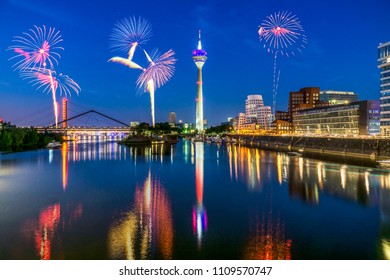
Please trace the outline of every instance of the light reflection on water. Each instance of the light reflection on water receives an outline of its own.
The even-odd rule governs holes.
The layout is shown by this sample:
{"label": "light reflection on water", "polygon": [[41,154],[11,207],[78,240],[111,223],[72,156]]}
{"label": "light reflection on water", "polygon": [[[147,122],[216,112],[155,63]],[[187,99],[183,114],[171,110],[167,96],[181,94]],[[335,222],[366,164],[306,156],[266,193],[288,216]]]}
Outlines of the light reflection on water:
{"label": "light reflection on water", "polygon": [[[291,260],[291,252],[292,240],[285,237],[285,224],[281,221],[279,216],[275,219],[272,218],[272,212],[264,213],[261,218],[257,217],[251,223],[251,227],[248,241],[244,253],[244,259],[259,260]],[[266,214],[268,217],[264,218]]]}
{"label": "light reflection on water", "polygon": [[135,191],[133,207],[130,211],[126,212],[113,223],[109,231],[109,250],[110,258],[115,259],[151,259],[156,253],[163,259],[172,259],[173,235],[172,212],[169,198],[158,178],[153,177],[150,170],[142,186],[136,186]]}
{"label": "light reflection on water", "polygon": [[207,213],[206,209],[203,204],[204,184],[204,143],[200,142],[196,142],[194,146],[195,148],[195,175],[196,197],[196,205],[193,206],[192,217],[193,233],[196,235],[197,239],[198,248],[201,248],[204,235],[205,231],[207,231]]}
{"label": "light reflection on water", "polygon": [[390,171],[333,163],[233,145],[229,146],[183,141],[174,146],[164,145],[126,147],[113,143],[64,143],[62,150],[43,150],[0,155],[0,259],[84,259],[216,259],[318,259],[337,259],[352,258],[363,259],[390,258]]}

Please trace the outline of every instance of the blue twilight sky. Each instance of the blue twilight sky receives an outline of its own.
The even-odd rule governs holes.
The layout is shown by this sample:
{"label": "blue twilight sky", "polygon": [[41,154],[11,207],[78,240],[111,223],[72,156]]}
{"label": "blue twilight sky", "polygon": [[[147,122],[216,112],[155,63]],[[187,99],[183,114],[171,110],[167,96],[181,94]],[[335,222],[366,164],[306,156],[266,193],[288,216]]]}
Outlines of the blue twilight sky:
{"label": "blue twilight sky", "polygon": [[[201,28],[203,48],[208,52],[208,59],[203,69],[204,115],[210,125],[216,125],[230,117],[244,111],[244,104],[247,94],[262,94],[267,106],[272,104],[273,56],[264,49],[258,38],[258,27],[267,15],[280,11],[290,11],[300,19],[309,43],[303,52],[289,58],[281,56],[277,63],[281,70],[276,110],[287,110],[288,93],[307,86],[318,86],[322,89],[352,91],[358,93],[361,99],[379,99],[379,71],[377,67],[377,48],[379,43],[390,41],[389,0],[267,0],[238,1],[220,0],[195,1],[173,0],[154,0],[142,1],[120,0],[66,0],[61,1],[35,0],[0,0],[0,118],[20,125],[31,124],[35,125],[53,123],[51,96],[35,90],[12,69],[13,62],[8,60],[14,53],[5,50],[11,45],[12,37],[21,34],[36,25],[44,25],[58,29],[63,37],[61,58],[57,70],[72,77],[81,87],[80,95],[71,95],[69,111],[71,115],[90,109],[94,109],[124,121],[150,121],[149,94],[139,95],[135,85],[138,72],[118,64],[106,62],[110,57],[123,54],[110,51],[108,40],[114,25],[117,21],[130,16],[140,16],[148,19],[152,26],[154,35],[144,48],[150,50],[157,48],[163,53],[171,48],[175,51],[177,60],[175,74],[169,82],[157,91],[155,96],[156,122],[166,122],[169,111],[176,111],[178,119],[194,123],[197,71],[190,54],[197,45],[197,30]],[[139,51],[133,60],[142,62],[144,58]]]}

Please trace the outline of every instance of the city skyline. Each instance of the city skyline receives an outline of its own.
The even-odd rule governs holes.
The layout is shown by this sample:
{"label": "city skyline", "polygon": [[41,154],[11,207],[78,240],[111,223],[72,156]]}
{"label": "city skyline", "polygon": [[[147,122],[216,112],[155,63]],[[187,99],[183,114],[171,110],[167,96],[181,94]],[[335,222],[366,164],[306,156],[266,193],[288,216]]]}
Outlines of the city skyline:
{"label": "city skyline", "polygon": [[209,125],[216,125],[244,111],[244,101],[247,95],[258,94],[263,96],[265,105],[272,105],[273,58],[263,46],[258,37],[257,30],[263,19],[270,13],[287,10],[297,15],[301,22],[308,40],[306,48],[298,55],[278,59],[281,74],[275,110],[287,110],[288,93],[302,87],[318,86],[322,90],[352,91],[359,94],[359,99],[379,99],[379,71],[377,67],[377,49],[379,44],[390,41],[388,31],[390,25],[386,20],[386,7],[390,8],[389,1],[331,1],[279,1],[275,3],[260,1],[256,3],[228,3],[221,1],[199,1],[194,4],[173,1],[169,3],[154,1],[127,4],[120,1],[98,1],[91,9],[89,2],[69,0],[65,3],[42,0],[36,0],[33,5],[27,1],[8,0],[0,3],[0,26],[2,33],[0,41],[0,118],[21,125],[39,123],[28,123],[38,111],[47,110],[47,120],[52,123],[51,103],[47,96],[35,90],[12,69],[11,52],[6,50],[11,44],[13,37],[21,34],[35,25],[53,27],[60,31],[63,38],[65,51],[62,55],[59,71],[69,73],[81,88],[80,96],[72,95],[69,99],[69,116],[83,110],[72,106],[72,102],[87,109],[95,109],[126,122],[135,121],[150,121],[149,97],[145,94],[138,96],[134,84],[137,75],[132,71],[106,62],[113,55],[108,46],[109,36],[116,21],[129,16],[140,16],[148,19],[153,27],[154,35],[148,45],[164,50],[171,48],[176,52],[177,61],[175,75],[156,95],[156,122],[165,122],[169,111],[176,111],[178,120],[195,123],[196,100],[196,70],[190,54],[197,43],[197,32],[201,28],[203,46],[211,56],[203,70],[204,112]]}

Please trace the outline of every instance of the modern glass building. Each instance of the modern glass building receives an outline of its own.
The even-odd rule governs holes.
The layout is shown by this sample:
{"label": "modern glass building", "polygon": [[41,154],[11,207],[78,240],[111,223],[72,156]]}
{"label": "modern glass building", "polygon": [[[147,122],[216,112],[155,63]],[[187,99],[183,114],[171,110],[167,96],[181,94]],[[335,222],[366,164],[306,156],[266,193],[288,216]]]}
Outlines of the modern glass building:
{"label": "modern glass building", "polygon": [[315,108],[298,111],[294,118],[294,122],[295,132],[300,134],[331,135],[347,135],[351,136],[356,135],[376,135],[380,133],[380,102],[377,100],[366,100],[364,101],[359,101],[346,104]]}
{"label": "modern glass building", "polygon": [[380,70],[380,103],[381,113],[380,117],[381,127],[381,134],[386,136],[390,136],[390,42],[389,42],[378,45],[378,66]]}
{"label": "modern glass building", "polygon": [[288,110],[290,115],[289,120],[289,121],[293,123],[294,117],[297,111],[303,109],[316,107],[319,102],[320,88],[318,87],[304,87],[306,88],[302,88],[297,92],[290,92],[289,97],[289,105]]}
{"label": "modern glass building", "polygon": [[331,105],[346,104],[352,102],[358,101],[358,95],[353,92],[340,91],[326,90],[325,90],[320,92],[320,101],[327,102]]}

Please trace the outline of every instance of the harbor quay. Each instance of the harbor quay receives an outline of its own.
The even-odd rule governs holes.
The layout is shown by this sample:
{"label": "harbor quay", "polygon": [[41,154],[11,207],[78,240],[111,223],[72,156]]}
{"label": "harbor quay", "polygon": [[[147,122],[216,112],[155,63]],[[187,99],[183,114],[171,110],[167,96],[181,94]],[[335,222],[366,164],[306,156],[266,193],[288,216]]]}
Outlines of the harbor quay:
{"label": "harbor quay", "polygon": [[381,159],[386,159],[390,158],[390,138],[352,138],[303,136],[287,136],[265,135],[230,135],[231,139],[242,144],[268,150],[273,150],[278,151],[307,153],[321,155],[337,155],[345,157],[354,157],[365,158],[374,161]]}

